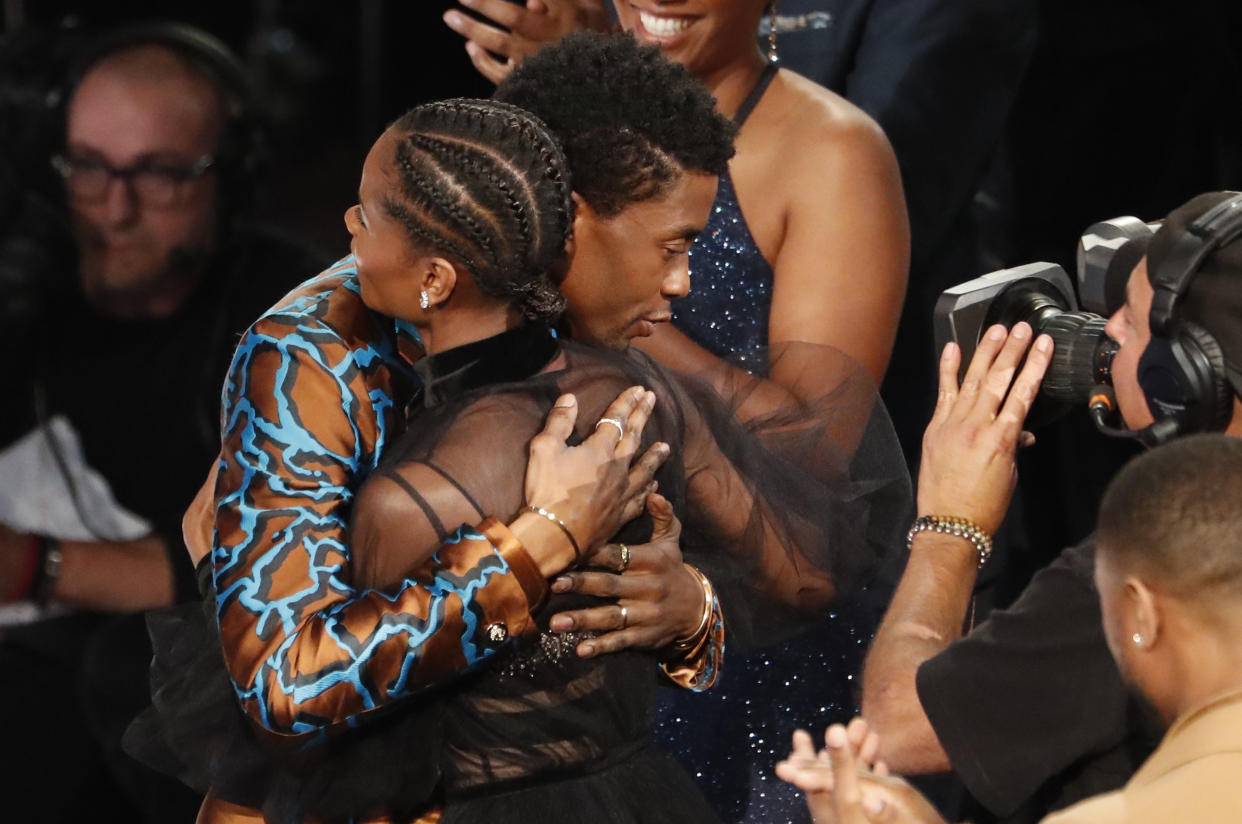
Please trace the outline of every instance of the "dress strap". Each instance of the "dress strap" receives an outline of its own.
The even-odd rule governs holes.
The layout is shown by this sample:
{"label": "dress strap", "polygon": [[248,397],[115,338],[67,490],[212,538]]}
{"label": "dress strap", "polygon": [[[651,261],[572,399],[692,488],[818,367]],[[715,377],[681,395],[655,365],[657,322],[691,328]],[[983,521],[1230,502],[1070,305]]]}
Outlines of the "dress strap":
{"label": "dress strap", "polygon": [[742,103],[734,117],[735,124],[740,128],[755,107],[778,70],[778,64],[774,62],[768,62],[762,71],[754,86]]}

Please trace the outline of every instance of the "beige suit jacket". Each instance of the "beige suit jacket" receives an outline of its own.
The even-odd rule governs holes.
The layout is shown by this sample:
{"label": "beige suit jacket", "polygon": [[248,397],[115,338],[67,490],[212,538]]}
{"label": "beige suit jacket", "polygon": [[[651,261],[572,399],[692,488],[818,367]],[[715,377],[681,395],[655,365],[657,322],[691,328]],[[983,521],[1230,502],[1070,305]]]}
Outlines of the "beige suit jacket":
{"label": "beige suit jacket", "polygon": [[1242,690],[1220,696],[1179,718],[1167,732],[1160,746],[1121,790],[1089,799],[1045,818],[1041,824],[1171,824],[1175,822],[1193,822],[1197,824],[1237,824],[1242,821]]}

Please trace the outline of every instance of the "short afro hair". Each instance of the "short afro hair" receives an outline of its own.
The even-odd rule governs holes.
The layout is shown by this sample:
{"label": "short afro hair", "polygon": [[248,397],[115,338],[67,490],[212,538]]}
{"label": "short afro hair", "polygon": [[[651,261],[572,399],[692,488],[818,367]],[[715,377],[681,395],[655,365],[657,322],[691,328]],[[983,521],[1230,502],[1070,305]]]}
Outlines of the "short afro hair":
{"label": "short afro hair", "polygon": [[684,171],[716,175],[724,173],[733,151],[734,124],[716,111],[714,99],[686,68],[665,58],[657,46],[642,46],[630,34],[604,34],[584,31],[572,34],[523,61],[497,88],[493,98],[519,106],[541,118],[562,143],[570,166],[573,188],[600,216],[614,216],[629,205],[663,195]]}
{"label": "short afro hair", "polygon": [[1121,562],[1121,569],[1152,575],[1151,582],[1181,598],[1199,598],[1206,604],[1242,601],[1242,439],[1216,433],[1182,437],[1131,460],[1111,482],[1101,502],[1098,535],[1099,551]]}

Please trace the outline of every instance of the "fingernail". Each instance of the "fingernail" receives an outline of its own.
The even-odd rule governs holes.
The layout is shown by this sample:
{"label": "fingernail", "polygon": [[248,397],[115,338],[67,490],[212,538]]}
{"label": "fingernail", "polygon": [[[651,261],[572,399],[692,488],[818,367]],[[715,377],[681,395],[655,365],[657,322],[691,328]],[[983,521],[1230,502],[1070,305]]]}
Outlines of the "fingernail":
{"label": "fingernail", "polygon": [[578,653],[580,657],[590,657],[594,655],[596,651],[596,649],[594,645],[590,643],[583,643],[578,648]]}
{"label": "fingernail", "polygon": [[1013,329],[1012,334],[1015,339],[1025,339],[1029,337],[1031,333],[1031,329],[1029,325],[1024,322],[1019,322]]}
{"label": "fingernail", "polygon": [[549,624],[550,629],[557,632],[561,632],[568,631],[573,629],[573,620],[567,616],[561,615],[556,615],[551,618]]}
{"label": "fingernail", "polygon": [[1041,335],[1035,344],[1037,349],[1041,352],[1050,352],[1053,346],[1053,341],[1051,337],[1047,335]]}
{"label": "fingernail", "polygon": [[461,22],[460,14],[455,11],[451,10],[444,13],[442,17],[443,21],[451,28],[455,29],[459,27]]}
{"label": "fingernail", "polygon": [[881,797],[864,794],[862,805],[865,811],[873,815],[877,815],[883,812],[885,806],[885,802]]}
{"label": "fingernail", "polygon": [[653,407],[656,401],[656,397],[655,393],[651,391],[647,391],[644,400],[645,404],[649,407]]}
{"label": "fingernail", "polygon": [[667,456],[671,450],[669,444],[661,442],[656,445],[658,454],[662,456]]}
{"label": "fingernail", "polygon": [[[576,405],[576,397],[572,394],[566,394],[559,397],[555,403],[555,408],[570,408]],[[467,50],[474,46],[473,41],[467,41]]]}
{"label": "fingernail", "polygon": [[550,586],[550,591],[557,593],[562,593],[570,590],[571,585],[571,581],[568,577],[560,576],[553,580]]}
{"label": "fingernail", "polygon": [[846,745],[847,738],[845,728],[838,724],[831,725],[826,733],[825,742],[828,747],[835,748],[840,748]]}
{"label": "fingernail", "polygon": [[640,399],[645,391],[643,387],[639,386],[635,386],[630,389],[630,392],[635,399]]}
{"label": "fingernail", "polygon": [[1007,332],[1004,326],[998,324],[991,327],[988,331],[987,335],[988,339],[995,341],[1003,340],[1006,336]]}
{"label": "fingernail", "polygon": [[473,8],[475,4],[474,0],[458,0],[462,5],[468,7]]}

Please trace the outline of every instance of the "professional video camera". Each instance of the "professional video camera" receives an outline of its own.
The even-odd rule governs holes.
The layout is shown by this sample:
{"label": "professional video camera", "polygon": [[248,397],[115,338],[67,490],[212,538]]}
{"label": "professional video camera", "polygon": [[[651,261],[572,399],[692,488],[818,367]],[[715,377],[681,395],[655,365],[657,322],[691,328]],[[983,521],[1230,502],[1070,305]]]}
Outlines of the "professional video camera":
{"label": "professional video camera", "polygon": [[24,29],[0,39],[0,331],[7,340],[21,339],[67,281],[67,273],[73,271],[73,247],[60,188],[49,165],[50,155],[61,142],[61,127],[57,115],[64,60],[70,38],[64,30],[58,29]]}
{"label": "professional video camera", "polygon": [[1102,391],[1109,394],[1111,385],[1111,362],[1118,346],[1103,333],[1107,318],[1124,303],[1126,279],[1143,255],[1155,227],[1133,217],[1121,217],[1091,225],[1081,237],[1077,255],[1078,291],[1060,265],[1038,262],[990,273],[942,292],[935,308],[934,324],[937,352],[951,339],[961,347],[963,371],[972,358],[983,331],[997,322],[1009,327],[1022,320],[1030,323],[1036,335],[1047,333],[1054,339],[1054,355],[1027,420],[1027,426],[1039,426],[1075,407],[1085,408]]}

